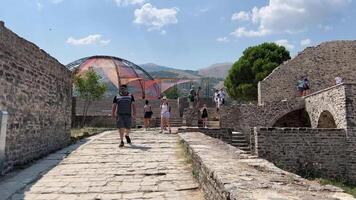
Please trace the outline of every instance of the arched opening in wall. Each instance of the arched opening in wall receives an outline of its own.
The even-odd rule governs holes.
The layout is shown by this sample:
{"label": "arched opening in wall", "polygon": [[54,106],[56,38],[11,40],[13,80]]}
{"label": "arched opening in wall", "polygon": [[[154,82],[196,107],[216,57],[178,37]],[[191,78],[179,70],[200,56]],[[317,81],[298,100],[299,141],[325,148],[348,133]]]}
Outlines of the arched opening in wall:
{"label": "arched opening in wall", "polygon": [[291,112],[278,119],[273,126],[274,127],[311,127],[310,119],[308,114],[305,109],[300,109]]}
{"label": "arched opening in wall", "polygon": [[324,111],[320,114],[319,118],[317,128],[337,128],[333,115],[328,111]]}

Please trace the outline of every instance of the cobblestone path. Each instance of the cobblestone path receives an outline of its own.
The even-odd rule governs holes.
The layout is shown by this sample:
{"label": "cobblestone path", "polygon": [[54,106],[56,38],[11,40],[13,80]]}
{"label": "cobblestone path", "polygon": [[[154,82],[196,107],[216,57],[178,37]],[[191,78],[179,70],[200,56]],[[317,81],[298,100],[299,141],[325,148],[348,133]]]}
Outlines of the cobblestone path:
{"label": "cobblestone path", "polygon": [[201,191],[193,177],[190,165],[186,162],[176,134],[170,135],[165,135],[152,132],[144,132],[136,131],[131,134],[133,145],[127,145],[123,148],[118,148],[119,142],[117,132],[110,132],[106,133],[89,143],[85,144],[73,152],[55,167],[42,176],[41,178],[24,189],[11,197],[11,199],[28,199],[32,200],[43,199],[47,200],[58,199],[70,200],[73,199],[83,200],[90,199],[158,199],[172,199],[176,200],[181,199],[198,200],[203,199]]}

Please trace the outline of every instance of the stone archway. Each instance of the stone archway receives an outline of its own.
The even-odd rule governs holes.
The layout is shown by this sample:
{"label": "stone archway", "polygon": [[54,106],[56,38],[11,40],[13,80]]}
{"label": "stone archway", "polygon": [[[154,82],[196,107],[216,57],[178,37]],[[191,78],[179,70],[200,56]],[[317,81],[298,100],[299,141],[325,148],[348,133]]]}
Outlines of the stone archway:
{"label": "stone archway", "polygon": [[322,112],[319,117],[318,121],[317,128],[337,128],[337,125],[336,125],[333,115],[328,111],[326,110]]}
{"label": "stone archway", "polygon": [[276,120],[272,126],[275,127],[311,127],[311,123],[310,120],[309,115],[304,108],[302,109],[300,109],[292,111],[284,115]]}

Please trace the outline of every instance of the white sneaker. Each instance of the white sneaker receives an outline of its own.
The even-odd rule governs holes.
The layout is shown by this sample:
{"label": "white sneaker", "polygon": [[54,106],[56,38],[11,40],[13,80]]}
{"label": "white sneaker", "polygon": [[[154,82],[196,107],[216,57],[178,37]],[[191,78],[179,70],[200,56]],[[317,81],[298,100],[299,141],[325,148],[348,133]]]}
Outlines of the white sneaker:
{"label": "white sneaker", "polygon": [[206,126],[203,128],[207,129],[209,127]]}

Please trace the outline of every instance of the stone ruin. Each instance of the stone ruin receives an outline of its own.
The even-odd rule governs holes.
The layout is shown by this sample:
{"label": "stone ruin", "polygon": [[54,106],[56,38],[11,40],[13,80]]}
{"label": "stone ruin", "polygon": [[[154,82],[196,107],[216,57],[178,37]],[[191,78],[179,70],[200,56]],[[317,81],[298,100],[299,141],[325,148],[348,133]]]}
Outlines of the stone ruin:
{"label": "stone ruin", "polygon": [[[265,158],[285,169],[298,173],[302,173],[306,171],[312,172],[322,177],[339,179],[356,184],[356,158],[354,154],[355,150],[356,129],[356,84],[352,82],[356,77],[356,41],[336,41],[323,43],[315,47],[311,47],[306,49],[294,58],[284,63],[277,68],[258,85],[258,105],[234,105],[222,108],[220,119],[220,127],[229,128],[242,134],[247,142],[252,153],[260,157]],[[306,74],[310,81],[310,95],[299,97],[296,87],[297,80]],[[336,85],[334,79],[338,76],[343,79],[343,84]]]}
{"label": "stone ruin", "polygon": [[1,120],[0,151],[0,173],[5,173],[12,169],[17,165],[21,165],[43,156],[67,145],[70,143],[71,113],[72,81],[72,77],[71,72],[54,58],[35,45],[18,36],[4,26],[4,22],[0,22],[0,114]]}

